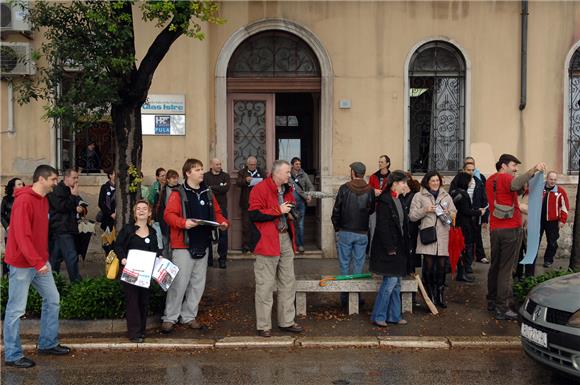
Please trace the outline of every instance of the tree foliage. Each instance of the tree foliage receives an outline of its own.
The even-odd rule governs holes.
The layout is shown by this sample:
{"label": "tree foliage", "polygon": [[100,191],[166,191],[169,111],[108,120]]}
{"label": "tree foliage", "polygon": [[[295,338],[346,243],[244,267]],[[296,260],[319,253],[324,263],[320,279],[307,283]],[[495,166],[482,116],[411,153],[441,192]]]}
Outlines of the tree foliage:
{"label": "tree foliage", "polygon": [[[213,1],[90,1],[52,2],[43,0],[29,3],[29,18],[35,30],[41,32],[45,39],[34,57],[38,63],[36,76],[24,79],[18,84],[19,102],[25,103],[35,100],[47,100],[46,117],[60,120],[62,126],[78,128],[102,119],[110,114],[111,106],[131,102],[143,103],[154,71],[171,44],[182,34],[202,40],[205,36],[202,30],[202,23],[223,23],[222,19],[218,16],[219,8]],[[144,21],[153,22],[162,30],[139,64],[135,55],[135,34],[132,15],[140,11]],[[134,89],[126,88],[130,85],[140,85]]]}

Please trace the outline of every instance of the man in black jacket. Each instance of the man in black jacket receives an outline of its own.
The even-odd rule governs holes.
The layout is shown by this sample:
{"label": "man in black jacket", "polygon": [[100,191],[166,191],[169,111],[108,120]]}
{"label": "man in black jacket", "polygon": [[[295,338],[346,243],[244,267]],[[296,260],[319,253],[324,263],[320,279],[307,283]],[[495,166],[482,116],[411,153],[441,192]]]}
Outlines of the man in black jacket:
{"label": "man in black jacket", "polygon": [[[215,158],[210,161],[210,170],[204,174],[204,181],[211,189],[221,209],[222,213],[226,218],[228,217],[227,206],[227,194],[230,188],[230,175],[222,170],[221,160]],[[219,236],[217,254],[218,252],[219,258],[218,262],[220,268],[225,270],[228,250],[228,234],[227,230],[219,230]],[[208,266],[213,266],[213,248],[210,245],[208,259]]]}
{"label": "man in black jacket", "polygon": [[485,211],[479,221],[475,239],[475,255],[476,261],[487,264],[489,261],[486,257],[485,251],[483,246],[482,233],[482,227],[487,225],[489,221],[489,207],[485,191],[486,179],[484,175],[476,167],[474,157],[466,157],[464,161],[464,166],[463,171],[473,175],[474,182],[477,184],[473,200],[474,208],[485,208]]}
{"label": "man in black jacket", "polygon": [[78,266],[78,255],[76,247],[76,237],[78,233],[78,229],[77,214],[83,213],[84,209],[80,204],[81,200],[78,191],[78,183],[79,175],[76,169],[65,169],[63,180],[59,182],[52,192],[47,195],[50,207],[49,212],[49,229],[51,250],[50,251],[50,261],[52,270],[58,273],[63,258],[65,262],[70,281],[75,282],[81,279]]}
{"label": "man in black jacket", "polygon": [[[337,241],[337,249],[341,275],[356,274],[362,273],[365,260],[366,248],[368,243],[369,217],[375,210],[375,197],[374,190],[364,179],[366,168],[362,162],[355,162],[350,165],[351,173],[351,181],[344,184],[339,188],[333,209],[331,220],[336,233]],[[344,292],[340,299],[343,306],[347,304],[347,297]]]}

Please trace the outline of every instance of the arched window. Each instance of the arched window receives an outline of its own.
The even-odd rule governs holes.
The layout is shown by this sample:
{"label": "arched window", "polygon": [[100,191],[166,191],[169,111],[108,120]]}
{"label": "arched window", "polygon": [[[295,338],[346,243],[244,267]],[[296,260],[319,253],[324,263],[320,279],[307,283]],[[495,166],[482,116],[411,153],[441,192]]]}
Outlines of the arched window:
{"label": "arched window", "polygon": [[575,51],[575,52],[571,60],[569,68],[569,122],[568,145],[568,173],[579,173],[580,149],[580,49]]}
{"label": "arched window", "polygon": [[424,172],[435,169],[441,171],[455,172],[460,168],[464,156],[465,120],[465,61],[459,50],[451,44],[440,41],[434,41],[425,44],[418,48],[411,58],[409,68],[409,82],[410,86],[409,99],[410,124],[409,131],[410,164],[412,172]]}
{"label": "arched window", "polygon": [[281,31],[268,31],[254,35],[243,42],[235,51],[228,66],[228,77],[320,77],[320,69],[317,57],[310,47],[300,38],[292,34]]}

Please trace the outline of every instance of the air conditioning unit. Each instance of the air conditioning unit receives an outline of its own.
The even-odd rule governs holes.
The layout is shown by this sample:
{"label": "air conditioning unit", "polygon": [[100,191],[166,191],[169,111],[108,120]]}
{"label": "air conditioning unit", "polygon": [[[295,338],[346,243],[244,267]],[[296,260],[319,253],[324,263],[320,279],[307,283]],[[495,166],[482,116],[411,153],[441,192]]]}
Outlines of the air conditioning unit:
{"label": "air conditioning unit", "polygon": [[0,3],[0,31],[19,31],[23,32],[27,31],[31,31],[31,24],[25,19],[28,15],[28,1],[19,0],[17,5],[5,0],[1,0]]}
{"label": "air conditioning unit", "polygon": [[35,74],[36,68],[31,58],[31,48],[30,43],[22,42],[15,42],[11,43],[7,42],[2,42],[0,45],[0,76],[4,77],[8,76],[29,75]]}

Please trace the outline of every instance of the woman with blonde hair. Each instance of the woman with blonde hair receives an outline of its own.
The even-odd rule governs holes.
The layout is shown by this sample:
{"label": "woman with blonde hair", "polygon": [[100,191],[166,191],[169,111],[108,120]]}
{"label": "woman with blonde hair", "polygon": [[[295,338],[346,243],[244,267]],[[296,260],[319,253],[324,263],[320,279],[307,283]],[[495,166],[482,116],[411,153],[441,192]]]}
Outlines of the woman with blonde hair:
{"label": "woman with blonde hair", "polygon": [[[150,225],[152,214],[152,210],[150,204],[145,200],[138,200],[133,207],[134,219],[134,223],[130,223],[124,226],[118,234],[115,244],[115,252],[120,261],[120,265],[124,266],[127,262],[128,251],[133,249],[159,253],[156,231]],[[149,307],[150,289],[133,285],[123,281],[121,282],[126,300],[126,314],[128,334],[130,341],[139,343],[144,342],[147,318]]]}

